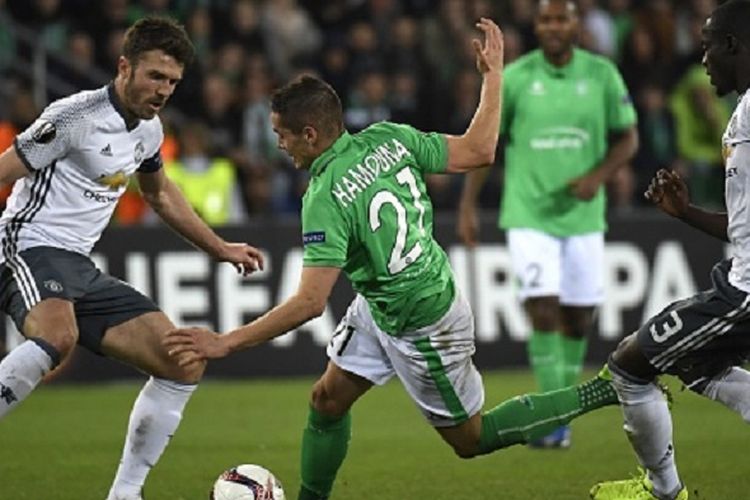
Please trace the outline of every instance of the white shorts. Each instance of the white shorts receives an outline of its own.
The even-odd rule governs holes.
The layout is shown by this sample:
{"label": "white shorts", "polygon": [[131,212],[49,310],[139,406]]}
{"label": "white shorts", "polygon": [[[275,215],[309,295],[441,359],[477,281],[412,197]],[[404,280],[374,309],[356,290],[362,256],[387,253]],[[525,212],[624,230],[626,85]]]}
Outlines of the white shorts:
{"label": "white shorts", "polygon": [[522,300],[532,297],[558,296],[562,305],[581,306],[594,306],[602,303],[604,296],[603,270],[604,266],[604,236],[602,232],[591,233],[566,237],[556,237],[534,229],[514,228],[507,231],[507,241],[513,268],[519,287],[519,295]]}
{"label": "white shorts", "polygon": [[480,411],[484,402],[484,390],[481,376],[471,360],[475,350],[473,317],[467,301],[458,293],[448,312],[435,324],[396,337],[386,334],[374,322],[365,299],[361,295],[357,295],[347,310],[327,348],[327,353],[331,361],[342,369],[360,376],[378,385],[386,383],[394,374],[398,376],[409,394],[433,427],[447,427],[460,424]]}

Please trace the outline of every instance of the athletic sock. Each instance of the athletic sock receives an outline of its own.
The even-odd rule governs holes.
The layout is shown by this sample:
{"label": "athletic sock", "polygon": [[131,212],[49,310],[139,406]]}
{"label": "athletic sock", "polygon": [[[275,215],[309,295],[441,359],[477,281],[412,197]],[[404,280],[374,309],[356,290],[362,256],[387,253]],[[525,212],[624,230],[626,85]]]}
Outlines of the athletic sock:
{"label": "athletic sock", "polygon": [[516,397],[504,402],[482,415],[482,425],[479,444],[480,454],[486,454],[498,449],[517,444],[524,444],[546,436],[561,425],[566,425],[575,418],[598,408],[618,403],[617,395],[610,380],[601,374],[576,386],[539,394],[528,394]]}
{"label": "athletic sock", "polygon": [[732,367],[714,378],[708,383],[702,394],[711,399],[720,402],[729,408],[741,415],[746,422],[750,423],[750,372],[744,369],[737,367]]}
{"label": "athletic sock", "polygon": [[326,500],[330,494],[338,471],[347,453],[349,443],[351,436],[351,417],[349,411],[343,417],[334,417],[325,415],[310,407],[307,425],[303,434],[301,454],[301,487],[297,500]]}
{"label": "athletic sock", "polygon": [[151,469],[157,462],[180,423],[185,405],[197,387],[195,384],[183,384],[168,380],[151,377],[144,386],[135,402],[131,413],[121,461],[107,500],[138,498],[146,478]]}
{"label": "athletic sock", "polygon": [[534,331],[531,336],[528,342],[527,347],[529,362],[532,369],[540,392],[546,392],[561,388],[565,386],[563,376],[563,360],[561,342],[561,335],[556,332],[550,332]]}
{"label": "athletic sock", "polygon": [[581,372],[587,348],[587,340],[584,338],[575,338],[561,335],[561,346],[563,362],[563,377],[564,387],[571,386],[577,383]]}
{"label": "athletic sock", "polygon": [[59,355],[54,348],[43,340],[34,338],[25,341],[5,356],[0,365],[0,419],[6,415],[31,393],[41,380],[59,361]]}
{"label": "athletic sock", "polygon": [[672,438],[672,423],[666,399],[655,383],[644,384],[629,380],[624,374],[613,372],[613,383],[620,399],[624,420],[624,429],[641,465],[646,469],[654,488],[654,493],[665,497],[680,490],[682,486],[676,468]]}

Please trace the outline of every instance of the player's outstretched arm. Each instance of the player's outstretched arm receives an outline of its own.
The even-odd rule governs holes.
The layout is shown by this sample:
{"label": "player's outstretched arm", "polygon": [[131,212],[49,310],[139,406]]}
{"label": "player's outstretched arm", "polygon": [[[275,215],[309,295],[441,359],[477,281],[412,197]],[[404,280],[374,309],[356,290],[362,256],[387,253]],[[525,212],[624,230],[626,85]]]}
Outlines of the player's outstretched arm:
{"label": "player's outstretched arm", "polygon": [[259,318],[224,335],[219,335],[204,329],[196,328],[176,329],[167,334],[164,343],[170,355],[178,359],[181,366],[186,366],[197,361],[213,358],[221,358],[233,352],[249,348],[281,335],[323,314],[332,289],[340,273],[340,269],[332,267],[304,267],[298,289],[294,295]]}
{"label": "player's outstretched arm", "polygon": [[479,104],[471,122],[465,133],[460,136],[447,136],[448,150],[447,173],[461,173],[493,163],[497,146],[500,125],[502,78],[504,45],[502,32],[494,22],[483,17],[476,25],[484,34],[484,45],[478,40],[473,40],[476,57],[476,65],[483,78]]}
{"label": "player's outstretched arm", "polygon": [[645,197],[666,213],[682,220],[692,226],[708,234],[724,241],[729,241],[727,233],[728,218],[726,212],[709,212],[690,204],[689,192],[687,186],[678,173],[664,169],[660,169],[651,181],[649,187],[645,193]]}
{"label": "player's outstretched arm", "polygon": [[13,183],[18,179],[26,175],[30,172],[26,167],[13,146],[12,146],[0,155],[0,187]]}
{"label": "player's outstretched arm", "polygon": [[174,230],[194,245],[220,261],[232,263],[241,274],[249,274],[259,269],[263,269],[263,256],[259,250],[245,243],[235,243],[227,242],[221,238],[198,216],[173,182],[161,170],[151,173],[139,173],[138,178],[140,189],[145,200],[164,221]]}

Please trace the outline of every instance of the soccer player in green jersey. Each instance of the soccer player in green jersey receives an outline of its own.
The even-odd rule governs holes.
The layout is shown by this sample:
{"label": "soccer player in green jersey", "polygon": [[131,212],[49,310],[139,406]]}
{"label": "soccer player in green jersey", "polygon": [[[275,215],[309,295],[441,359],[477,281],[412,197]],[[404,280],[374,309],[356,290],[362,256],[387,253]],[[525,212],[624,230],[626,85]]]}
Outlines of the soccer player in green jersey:
{"label": "soccer player in green jersey", "polygon": [[[499,225],[505,230],[514,274],[519,284],[519,293],[533,330],[528,341],[528,357],[540,390],[547,391],[575,384],[580,373],[586,349],[586,334],[592,327],[595,308],[603,300],[603,262],[606,200],[603,186],[606,180],[632,157],[637,147],[636,116],[623,81],[615,66],[606,59],[574,47],[578,26],[576,4],[568,0],[541,0],[535,17],[535,30],[541,46],[508,66],[504,73],[501,133],[505,144],[505,181]],[[458,233],[467,245],[472,246],[477,242],[476,201],[489,169],[483,169],[468,175],[460,203]],[[569,428],[561,428],[536,445],[566,448],[570,443]]]}
{"label": "soccer player in green jersey", "polygon": [[484,42],[474,41],[478,70],[484,75],[480,102],[470,125],[462,137],[420,132],[407,125],[381,122],[351,136],[344,129],[341,102],[329,84],[307,75],[288,84],[273,95],[271,117],[281,148],[291,155],[297,167],[309,170],[312,178],[303,199],[302,218],[304,265],[297,293],[253,322],[221,336],[199,327],[172,331],[166,344],[182,366],[249,348],[295,328],[323,312],[332,289],[342,269],[352,283],[356,296],[334,334],[327,350],[330,360],[324,374],[313,387],[307,426],[302,437],[300,500],[329,498],[338,469],[345,458],[351,433],[350,407],[369,389],[397,375],[429,423],[460,457],[468,458],[543,436],[576,416],[617,400],[611,382],[599,376],[580,386],[543,395],[521,396],[481,414],[485,397],[481,377],[471,359],[475,349],[472,311],[457,289],[446,254],[432,236],[432,208],[423,176],[428,173],[460,173],[493,162],[498,137],[503,59],[502,34],[494,22],[483,18],[477,25],[484,33]]}

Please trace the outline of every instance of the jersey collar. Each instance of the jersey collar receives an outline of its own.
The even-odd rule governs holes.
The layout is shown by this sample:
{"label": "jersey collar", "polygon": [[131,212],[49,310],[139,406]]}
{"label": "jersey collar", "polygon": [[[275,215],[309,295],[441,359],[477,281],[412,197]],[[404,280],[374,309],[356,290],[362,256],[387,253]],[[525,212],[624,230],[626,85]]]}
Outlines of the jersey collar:
{"label": "jersey collar", "polygon": [[345,130],[337,140],[317,158],[315,159],[310,167],[310,175],[315,176],[320,175],[335,157],[345,151],[349,146],[352,140],[352,136]]}
{"label": "jersey collar", "polygon": [[132,119],[133,118],[128,118],[127,114],[122,106],[118,97],[115,90],[114,82],[110,82],[107,86],[107,90],[109,99],[112,105],[119,115],[121,116],[125,123],[127,131],[129,132],[135,129],[138,125],[140,121],[138,118]]}
{"label": "jersey collar", "polygon": [[542,63],[545,71],[551,78],[565,78],[570,76],[574,70],[579,50],[574,47],[570,61],[562,67],[555,66],[547,61],[542,53]]}

